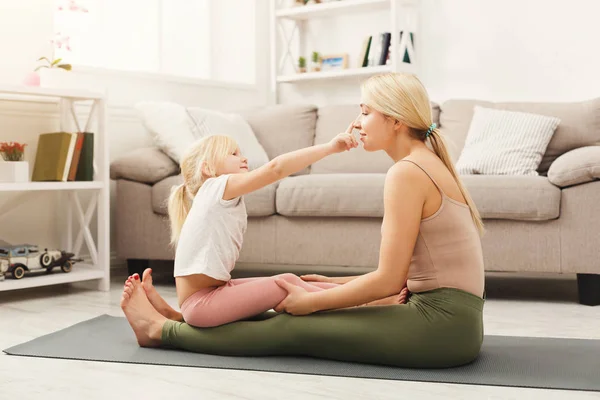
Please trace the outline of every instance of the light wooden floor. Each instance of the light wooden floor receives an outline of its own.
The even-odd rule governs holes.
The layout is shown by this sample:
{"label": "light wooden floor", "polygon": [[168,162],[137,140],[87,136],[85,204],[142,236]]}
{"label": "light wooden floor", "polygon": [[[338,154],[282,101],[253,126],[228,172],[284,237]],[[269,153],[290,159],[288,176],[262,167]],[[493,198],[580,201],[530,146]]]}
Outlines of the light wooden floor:
{"label": "light wooden floor", "polygon": [[[2,353],[0,357],[0,399],[165,399],[180,396],[193,399],[432,399],[600,399],[600,393],[478,386],[378,380],[209,369],[188,368],[57,360],[8,356]],[[600,339],[600,307],[581,306],[576,303],[576,284],[573,276],[559,279],[555,277],[538,279],[493,277],[487,279],[488,300],[484,312],[486,334],[586,338]],[[119,304],[122,278],[115,277],[110,293],[91,291],[66,286],[60,286],[0,293],[0,350],[102,314],[121,315]],[[165,281],[159,288],[171,304],[176,304],[174,286]]]}

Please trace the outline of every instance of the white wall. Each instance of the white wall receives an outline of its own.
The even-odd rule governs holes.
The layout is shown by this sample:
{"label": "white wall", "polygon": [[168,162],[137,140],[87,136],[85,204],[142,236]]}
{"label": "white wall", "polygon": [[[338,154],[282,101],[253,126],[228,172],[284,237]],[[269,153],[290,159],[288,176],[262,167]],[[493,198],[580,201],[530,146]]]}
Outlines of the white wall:
{"label": "white wall", "polygon": [[[597,17],[600,13],[600,2],[596,0],[575,0],[567,2],[552,0],[421,0],[418,35],[415,39],[420,63],[420,77],[427,87],[432,99],[439,102],[452,98],[478,98],[497,101],[576,101],[600,96],[600,53],[596,49],[600,31]],[[332,51],[333,36],[347,38],[337,46],[342,50],[351,49],[358,53],[362,36],[372,32],[373,25],[385,27],[388,19],[379,12],[354,16],[339,17],[324,23],[320,32],[316,32],[324,50]],[[357,82],[347,81],[342,84],[319,82],[310,85],[282,86],[280,101],[290,103],[306,101],[321,104],[340,102],[354,103],[360,99]],[[330,38],[330,27],[336,28]]]}
{"label": "white wall", "polygon": [[[266,81],[268,77],[265,70],[268,60],[266,55],[257,61],[257,65],[253,72],[257,74],[257,85],[227,85],[187,80],[166,80],[155,75],[79,69],[78,74],[89,82],[91,88],[106,90],[107,94],[110,159],[113,160],[136,148],[151,145],[150,139],[132,107],[139,100],[163,100],[221,110],[234,110],[266,104],[267,98]],[[0,84],[20,84],[25,74],[35,68],[37,58],[43,55],[51,55],[51,49],[53,1],[47,0],[0,0],[0,43],[3,49],[4,60],[0,65]],[[58,216],[52,212],[62,204],[58,193],[27,192],[22,194],[0,193],[0,239],[10,243],[25,242],[54,247],[61,245]],[[58,109],[56,103],[40,102],[30,103],[13,99],[5,100],[0,94],[0,141],[18,141],[27,143],[26,156],[32,169],[37,147],[37,138],[40,133],[58,130]],[[261,26],[257,31],[262,37],[257,38],[257,43],[268,41],[267,32],[262,27],[267,25],[265,5],[259,3],[257,26]],[[111,204],[114,204],[115,192],[111,190]],[[3,209],[8,207],[11,211],[3,214]]]}

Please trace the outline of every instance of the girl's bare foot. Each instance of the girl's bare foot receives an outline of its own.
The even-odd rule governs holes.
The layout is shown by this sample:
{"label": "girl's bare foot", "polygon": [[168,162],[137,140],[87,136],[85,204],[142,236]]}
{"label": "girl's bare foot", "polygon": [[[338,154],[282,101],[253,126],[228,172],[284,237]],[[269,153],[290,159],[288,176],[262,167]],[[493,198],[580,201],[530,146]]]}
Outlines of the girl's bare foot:
{"label": "girl's bare foot", "polygon": [[162,325],[166,322],[166,318],[157,312],[148,300],[139,280],[139,275],[134,274],[132,279],[127,281],[125,285],[121,300],[121,307],[126,317],[136,336],[138,343],[141,347],[155,347],[160,346],[161,342]]}
{"label": "girl's bare foot", "polygon": [[153,284],[151,272],[152,273],[151,267],[144,270],[142,280],[142,286],[145,292],[148,299],[154,308],[161,314],[165,317],[172,320],[180,322],[183,321],[182,314],[171,307],[159,294]]}
{"label": "girl's bare foot", "polygon": [[392,305],[405,304],[407,299],[408,290],[405,286],[399,294],[394,295],[378,300],[365,304],[368,306],[385,305]]}

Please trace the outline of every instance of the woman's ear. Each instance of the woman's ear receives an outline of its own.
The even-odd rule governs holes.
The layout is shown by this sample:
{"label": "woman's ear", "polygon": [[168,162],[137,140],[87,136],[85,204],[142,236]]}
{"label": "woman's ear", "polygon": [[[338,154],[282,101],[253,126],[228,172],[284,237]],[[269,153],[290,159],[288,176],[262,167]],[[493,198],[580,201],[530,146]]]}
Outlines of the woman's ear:
{"label": "woman's ear", "polygon": [[404,123],[398,120],[394,120],[394,129],[395,131],[399,131],[404,127]]}

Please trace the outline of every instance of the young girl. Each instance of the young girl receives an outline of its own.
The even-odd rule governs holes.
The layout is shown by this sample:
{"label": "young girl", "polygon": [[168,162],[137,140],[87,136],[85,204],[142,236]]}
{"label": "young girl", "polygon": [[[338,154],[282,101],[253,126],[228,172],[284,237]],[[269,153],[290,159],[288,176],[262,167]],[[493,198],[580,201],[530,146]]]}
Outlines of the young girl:
{"label": "young girl", "polygon": [[[209,136],[198,141],[181,160],[181,171],[184,182],[173,190],[169,200],[168,212],[171,224],[171,241],[176,247],[174,275],[176,279],[177,296],[181,311],[180,317],[189,324],[198,327],[213,327],[248,318],[276,307],[286,296],[287,292],[276,283],[276,279],[282,279],[299,286],[311,292],[337,287],[336,283],[306,282],[292,273],[270,277],[241,279],[232,279],[230,274],[238,258],[247,224],[247,216],[243,195],[264,187],[303,169],[326,156],[355,148],[358,144],[352,134],[353,124],[345,132],[338,135],[327,144],[317,145],[281,155],[253,171],[248,170],[247,159],[241,155],[237,143],[228,136]],[[149,299],[158,310],[177,320],[178,314],[169,308],[151,286],[150,272],[144,276],[144,284]],[[150,281],[148,286],[145,281],[147,277]]]}

